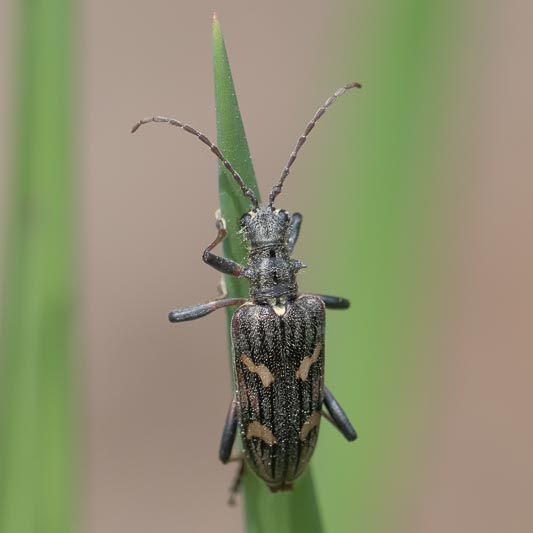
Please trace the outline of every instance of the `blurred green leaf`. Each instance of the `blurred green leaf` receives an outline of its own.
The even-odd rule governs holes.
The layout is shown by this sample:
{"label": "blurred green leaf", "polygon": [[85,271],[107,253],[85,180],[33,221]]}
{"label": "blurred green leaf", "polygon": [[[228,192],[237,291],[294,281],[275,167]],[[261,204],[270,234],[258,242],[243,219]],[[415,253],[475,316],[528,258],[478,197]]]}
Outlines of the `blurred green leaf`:
{"label": "blurred green leaf", "polygon": [[[428,321],[441,267],[433,263],[431,247],[438,246],[442,192],[451,178],[445,165],[447,135],[457,137],[459,132],[446,130],[458,102],[452,88],[460,84],[457,72],[463,60],[462,41],[468,9],[458,1],[434,3],[417,0],[406,0],[396,3],[378,1],[362,12],[355,3],[344,3],[343,24],[335,29],[341,47],[329,52],[340,60],[334,74],[340,82],[354,78],[363,83],[364,91],[339,103],[344,112],[330,114],[330,134],[306,160],[316,178],[311,181],[318,202],[313,211],[329,224],[318,224],[313,236],[308,282],[319,291],[345,296],[353,302],[350,311],[328,314],[326,381],[359,432],[359,440],[350,446],[332,428],[324,427],[315,460],[315,473],[327,531],[402,532],[411,530],[403,522],[415,503],[419,458],[428,442],[422,432],[431,408],[433,354],[425,350],[429,332]],[[330,186],[317,178],[325,175],[332,176]]]}
{"label": "blurred green leaf", "polygon": [[2,325],[0,340],[0,533],[72,533],[75,496],[73,466],[72,376],[73,274],[72,141],[71,115],[73,88],[73,44],[76,33],[73,27],[73,2],[66,0],[24,0],[18,3],[19,52],[16,63],[16,84],[12,131],[16,132],[13,149],[12,169],[9,187],[9,210]]}

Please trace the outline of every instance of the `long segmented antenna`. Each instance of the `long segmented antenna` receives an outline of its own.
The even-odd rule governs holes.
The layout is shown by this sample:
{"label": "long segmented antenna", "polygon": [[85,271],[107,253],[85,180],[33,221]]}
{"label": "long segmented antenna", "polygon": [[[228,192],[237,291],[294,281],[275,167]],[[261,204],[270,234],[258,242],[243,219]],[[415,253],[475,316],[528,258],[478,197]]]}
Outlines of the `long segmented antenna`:
{"label": "long segmented antenna", "polygon": [[258,207],[258,201],[252,190],[248,188],[241,177],[227,160],[217,146],[209,140],[206,136],[189,125],[181,122],[175,119],[161,116],[151,116],[143,119],[137,122],[132,128],[131,133],[135,133],[141,126],[150,123],[164,123],[181,128],[185,131],[196,136],[201,141],[209,147],[210,149],[223,164],[227,170],[231,173],[233,177],[240,187],[245,197],[249,199],[256,208]]}
{"label": "long segmented antenna", "polygon": [[299,138],[293,151],[291,154],[287,163],[281,174],[279,181],[272,189],[269,196],[269,206],[272,207],[275,199],[281,192],[284,182],[288,175],[291,167],[295,160],[299,151],[307,139],[307,137],[318,121],[330,106],[335,102],[337,98],[341,96],[348,90],[354,88],[362,88],[361,84],[354,82],[343,86],[336,91],[316,112],[314,116],[307,126],[302,134]]}

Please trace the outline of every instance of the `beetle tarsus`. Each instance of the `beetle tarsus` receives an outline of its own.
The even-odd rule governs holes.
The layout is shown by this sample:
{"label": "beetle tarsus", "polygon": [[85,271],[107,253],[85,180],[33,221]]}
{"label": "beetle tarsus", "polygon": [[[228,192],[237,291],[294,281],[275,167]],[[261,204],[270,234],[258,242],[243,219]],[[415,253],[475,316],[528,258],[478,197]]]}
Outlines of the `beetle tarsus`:
{"label": "beetle tarsus", "polygon": [[236,499],[240,491],[242,480],[244,473],[245,467],[245,463],[243,459],[240,459],[241,463],[236,473],[232,483],[230,487],[230,495],[228,501],[229,506],[234,506],[236,503]]}

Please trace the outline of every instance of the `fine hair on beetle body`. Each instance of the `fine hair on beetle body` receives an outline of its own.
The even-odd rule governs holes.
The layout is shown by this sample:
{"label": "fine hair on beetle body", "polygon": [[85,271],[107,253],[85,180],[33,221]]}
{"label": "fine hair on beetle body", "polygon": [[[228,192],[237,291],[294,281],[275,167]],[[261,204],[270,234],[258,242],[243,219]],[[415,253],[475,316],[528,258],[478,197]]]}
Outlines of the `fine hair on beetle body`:
{"label": "fine hair on beetle body", "polygon": [[218,214],[216,221],[217,237],[203,252],[203,261],[223,274],[246,279],[249,283],[249,298],[242,298],[224,294],[208,302],[169,312],[169,320],[175,323],[201,318],[220,308],[238,306],[232,317],[231,328],[233,351],[233,369],[236,389],[229,406],[219,449],[219,458],[224,463],[229,463],[237,431],[241,434],[243,453],[238,477],[232,487],[232,502],[239,485],[240,477],[245,465],[265,482],[273,492],[290,490],[295,480],[305,471],[315,448],[322,416],[330,421],[349,442],[355,440],[357,435],[346,414],[324,382],[325,309],[348,309],[349,301],[340,297],[319,294],[299,293],[296,274],[306,266],[292,256],[302,226],[302,216],[274,206],[297,155],[318,121],[330,106],[349,89],[362,87],[357,83],[350,83],[340,88],[318,109],[298,140],[276,184],[272,187],[266,205],[260,204],[254,193],[221,152],[205,135],[194,128],[175,119],[159,116],[142,119],[133,126],[132,132],[147,123],[164,123],[178,127],[195,136],[210,149],[230,173],[251,205],[251,209],[240,217],[240,233],[247,246],[248,254],[243,265],[211,252],[227,235],[225,220]]}

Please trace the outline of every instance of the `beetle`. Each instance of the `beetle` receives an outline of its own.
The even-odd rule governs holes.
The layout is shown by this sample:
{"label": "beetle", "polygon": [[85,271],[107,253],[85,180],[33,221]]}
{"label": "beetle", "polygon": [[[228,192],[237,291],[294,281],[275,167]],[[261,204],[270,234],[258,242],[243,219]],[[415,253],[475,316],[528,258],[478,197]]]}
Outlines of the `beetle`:
{"label": "beetle", "polygon": [[[168,117],[154,116],[142,119],[133,126],[132,132],[147,123],[164,123],[178,127],[191,134],[207,145],[230,173],[253,207],[240,218],[241,234],[248,248],[246,264],[241,265],[227,258],[215,255],[212,251],[227,235],[225,220],[218,214],[216,223],[217,237],[203,252],[202,260],[221,273],[249,280],[249,298],[232,298],[225,294],[211,301],[170,312],[169,320],[174,323],[198,319],[218,309],[231,306],[239,306],[232,316],[231,327],[235,391],[226,417],[218,456],[223,463],[229,462],[238,427],[240,431],[244,456],[241,472],[245,462],[273,492],[291,490],[294,481],[305,471],[316,445],[321,418],[326,417],[349,442],[357,439],[357,434],[341,406],[324,383],[325,309],[348,309],[349,301],[345,298],[299,292],[296,279],[297,272],[306,266],[291,257],[301,229],[302,215],[298,213],[291,214],[274,206],[274,201],[279,194],[299,151],[319,119],[334,102],[349,89],[362,87],[359,83],[350,83],[338,89],[317,111],[298,140],[278,181],[271,191],[267,205],[261,205],[255,195],[217,147],[202,133],[187,124]],[[238,490],[238,480],[232,489]]]}

